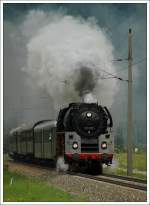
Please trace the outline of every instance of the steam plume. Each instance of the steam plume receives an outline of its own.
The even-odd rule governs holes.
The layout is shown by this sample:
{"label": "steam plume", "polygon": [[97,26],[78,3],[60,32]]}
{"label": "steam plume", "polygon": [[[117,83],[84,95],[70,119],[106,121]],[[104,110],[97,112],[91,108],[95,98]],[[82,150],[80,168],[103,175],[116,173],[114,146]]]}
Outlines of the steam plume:
{"label": "steam plume", "polygon": [[66,172],[68,170],[69,166],[70,165],[66,164],[63,157],[59,157],[57,160],[56,167],[56,171],[59,172]]}
{"label": "steam plume", "polygon": [[[90,96],[96,96],[97,100],[100,101],[110,107],[113,101],[114,93],[116,89],[116,85],[115,81],[103,82],[99,79],[104,73],[100,70],[105,67],[113,73],[115,69],[112,63],[108,62],[108,57],[113,60],[113,47],[104,30],[100,29],[93,20],[84,21],[83,19],[62,15],[59,14],[52,18],[48,15],[41,11],[39,16],[37,11],[32,11],[27,16],[23,24],[30,35],[25,37],[28,39],[27,44],[27,63],[23,70],[25,72],[36,81],[39,86],[44,88],[48,92],[50,97],[54,99],[55,109],[58,110],[62,106],[72,101],[79,101],[81,96],[84,97],[85,94],[90,94]],[[32,35],[33,24],[38,25],[34,30]],[[43,20],[47,24],[42,24]],[[22,31],[24,31],[24,27],[22,27]],[[40,22],[42,26],[39,26]],[[95,100],[95,97],[91,98]]]}

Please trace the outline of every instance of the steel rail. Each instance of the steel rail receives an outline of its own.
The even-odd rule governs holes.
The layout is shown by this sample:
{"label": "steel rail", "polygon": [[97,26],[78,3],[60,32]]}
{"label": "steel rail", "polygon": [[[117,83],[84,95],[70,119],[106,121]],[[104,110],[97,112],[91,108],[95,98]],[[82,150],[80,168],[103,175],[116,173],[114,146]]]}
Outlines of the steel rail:
{"label": "steel rail", "polygon": [[130,178],[130,180],[124,179],[122,179],[122,175],[120,179],[119,176],[115,175],[115,177],[103,175],[99,175],[97,176],[84,174],[73,172],[67,172],[71,175],[77,176],[79,177],[86,178],[98,181],[100,181],[113,184],[122,186],[131,188],[140,190],[145,191],[147,191],[147,185],[144,183],[138,182],[135,180],[133,178],[132,182]]}
{"label": "steel rail", "polygon": [[117,178],[117,179],[121,179],[129,181],[137,182],[140,183],[147,184],[147,180],[142,179],[134,177],[128,176],[119,175],[111,174],[104,173],[103,175],[102,173],[103,176]]}
{"label": "steel rail", "polygon": [[13,163],[11,164],[17,164],[18,163],[19,164],[26,165],[30,167],[34,167],[35,168],[44,170],[51,171],[55,170],[55,168],[50,165],[52,164],[47,165],[37,162],[30,162],[18,160],[6,160],[11,163],[9,164]]}

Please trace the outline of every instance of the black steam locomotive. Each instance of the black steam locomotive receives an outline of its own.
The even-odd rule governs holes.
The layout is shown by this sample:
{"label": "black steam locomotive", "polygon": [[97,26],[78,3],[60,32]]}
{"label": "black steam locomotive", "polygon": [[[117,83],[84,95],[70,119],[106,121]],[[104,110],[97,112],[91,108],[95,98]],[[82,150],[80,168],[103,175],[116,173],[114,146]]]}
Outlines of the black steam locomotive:
{"label": "black steam locomotive", "polygon": [[102,163],[110,164],[112,162],[113,152],[113,138],[111,129],[113,125],[112,118],[107,108],[99,105],[95,103],[72,103],[66,108],[62,109],[59,113],[57,123],[57,130],[58,136],[60,132],[60,137],[64,143],[64,147],[63,154],[65,156],[65,160],[72,166],[76,164],[75,168],[79,165],[80,168],[83,167],[83,169],[97,171],[102,173]]}

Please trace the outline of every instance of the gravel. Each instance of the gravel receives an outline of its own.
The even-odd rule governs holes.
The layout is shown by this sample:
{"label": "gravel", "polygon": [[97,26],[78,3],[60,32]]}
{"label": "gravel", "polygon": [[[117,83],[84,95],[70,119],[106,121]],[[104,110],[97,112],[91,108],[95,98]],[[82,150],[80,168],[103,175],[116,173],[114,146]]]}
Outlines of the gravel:
{"label": "gravel", "polygon": [[33,165],[23,164],[19,163],[9,162],[8,165],[8,169],[11,171],[16,171],[27,176],[36,177],[42,179],[51,185],[54,185],[68,192],[73,195],[77,195],[86,198],[88,202],[146,202],[147,198],[147,192],[133,189],[131,188],[124,187],[117,185],[111,184],[104,182],[100,182],[93,180],[76,176],[66,174],[62,173],[58,173],[53,170],[49,170],[40,168]]}
{"label": "gravel", "polygon": [[50,178],[48,180],[50,184],[52,184],[56,185],[69,192],[75,192],[73,193],[80,195],[85,196],[87,197],[89,202],[145,202],[147,196],[146,192],[133,189],[120,186],[103,182],[98,182],[94,180],[89,179],[85,179],[81,177],[64,174],[65,175],[57,175],[56,177]]}

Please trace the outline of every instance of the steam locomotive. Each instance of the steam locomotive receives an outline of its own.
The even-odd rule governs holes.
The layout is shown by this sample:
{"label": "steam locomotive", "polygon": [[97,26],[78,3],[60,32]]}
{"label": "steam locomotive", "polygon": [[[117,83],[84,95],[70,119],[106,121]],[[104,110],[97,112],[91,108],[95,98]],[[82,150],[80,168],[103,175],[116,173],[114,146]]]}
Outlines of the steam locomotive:
{"label": "steam locomotive", "polygon": [[62,109],[59,113],[57,123],[57,134],[60,138],[63,143],[63,145],[61,149],[62,153],[60,154],[64,155],[65,159],[70,165],[72,167],[79,167],[83,169],[101,173],[102,171],[102,162],[108,165],[112,163],[113,152],[114,146],[112,132],[112,127],[113,125],[112,118],[107,108],[94,103],[72,103],[66,108]]}
{"label": "steam locomotive", "polygon": [[102,173],[102,164],[104,163],[108,165],[112,163],[114,145],[112,132],[112,128],[113,124],[111,115],[106,107],[102,107],[102,106],[95,103],[70,103],[69,106],[64,108],[60,110],[57,121],[46,120],[37,122],[34,126],[30,127],[21,127],[11,131],[10,134],[9,153],[12,158],[31,160],[52,161],[56,163],[58,157],[63,156],[63,157],[71,170],[79,169],[83,171],[91,171],[94,173]]}

